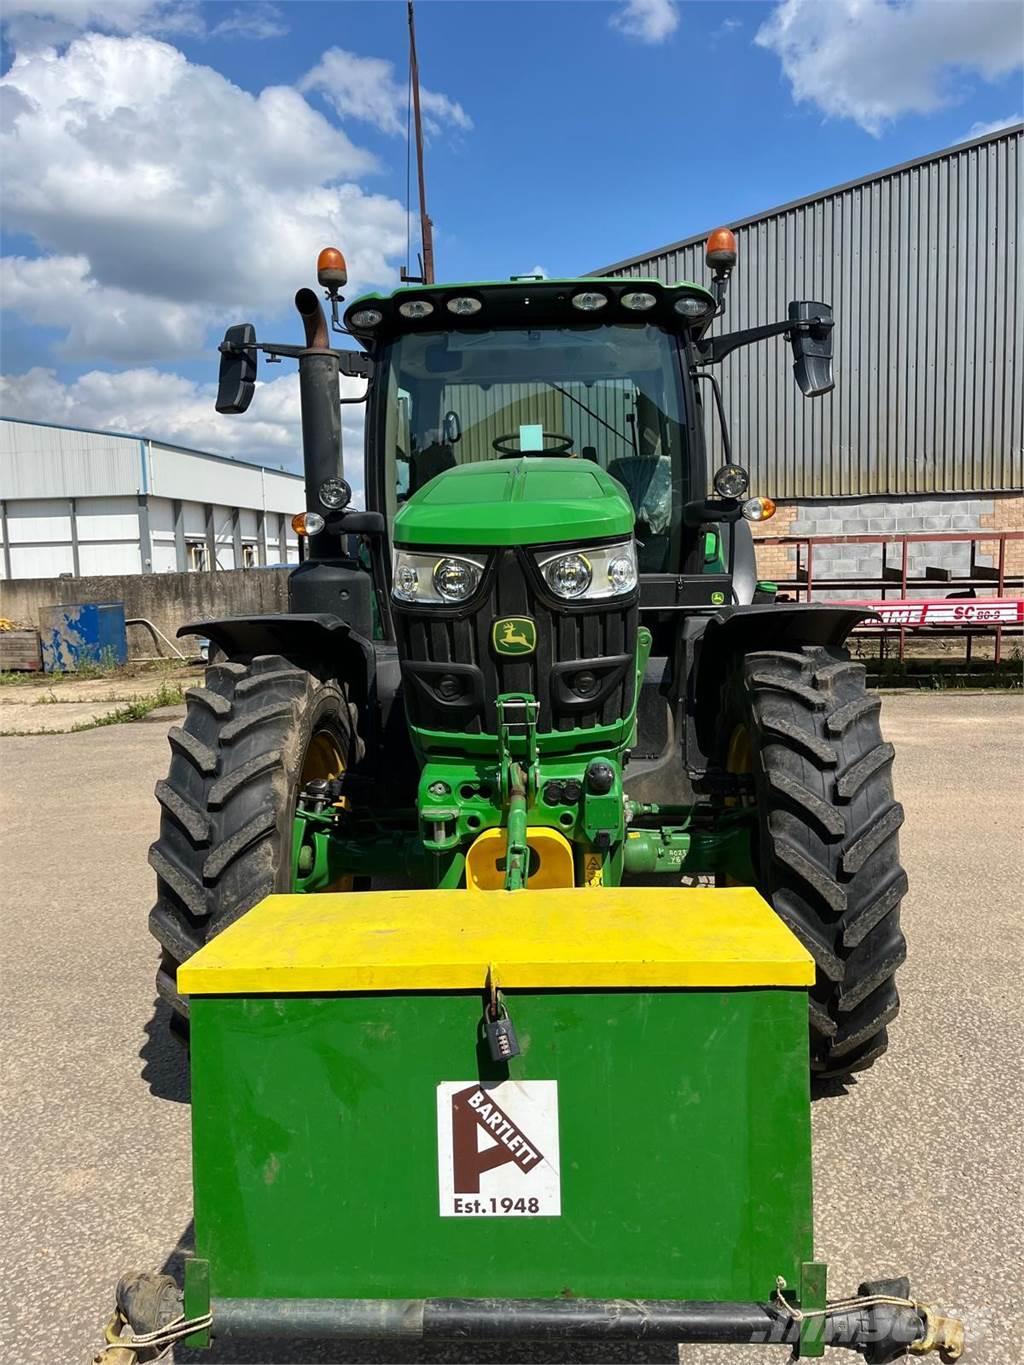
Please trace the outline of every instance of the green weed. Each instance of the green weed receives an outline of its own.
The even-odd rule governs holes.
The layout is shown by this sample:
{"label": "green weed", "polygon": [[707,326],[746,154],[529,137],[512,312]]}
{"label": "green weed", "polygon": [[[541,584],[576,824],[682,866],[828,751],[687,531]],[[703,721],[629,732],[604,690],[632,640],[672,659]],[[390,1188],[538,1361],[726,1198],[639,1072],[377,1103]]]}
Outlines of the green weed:
{"label": "green weed", "polygon": [[78,732],[100,727],[142,720],[152,711],[161,707],[181,704],[184,700],[184,690],[178,685],[164,682],[154,694],[134,697],[112,712],[93,720],[78,722],[71,727],[71,732]]}

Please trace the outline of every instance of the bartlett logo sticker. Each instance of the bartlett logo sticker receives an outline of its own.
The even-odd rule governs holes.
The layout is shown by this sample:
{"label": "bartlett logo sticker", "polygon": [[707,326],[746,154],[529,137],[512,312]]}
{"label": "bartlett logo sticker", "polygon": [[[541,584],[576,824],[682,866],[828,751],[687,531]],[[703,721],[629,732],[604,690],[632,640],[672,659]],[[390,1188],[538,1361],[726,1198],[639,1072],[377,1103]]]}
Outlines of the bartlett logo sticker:
{"label": "bartlett logo sticker", "polygon": [[557,1081],[541,1081],[465,1082],[441,1082],[437,1091],[440,1216],[557,1216],[561,1214],[558,1134]]}
{"label": "bartlett logo sticker", "polygon": [[523,655],[533,653],[536,647],[536,627],[534,621],[528,617],[515,616],[497,619],[492,626],[492,641],[496,652],[503,655]]}

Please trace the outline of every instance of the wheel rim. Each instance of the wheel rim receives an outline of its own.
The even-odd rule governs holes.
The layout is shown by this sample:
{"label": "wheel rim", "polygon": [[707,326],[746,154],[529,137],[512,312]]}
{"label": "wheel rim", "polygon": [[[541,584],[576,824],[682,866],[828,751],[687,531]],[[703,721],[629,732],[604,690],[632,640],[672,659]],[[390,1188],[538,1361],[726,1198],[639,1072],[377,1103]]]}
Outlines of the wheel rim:
{"label": "wheel rim", "polygon": [[[300,792],[310,781],[336,779],[344,773],[347,765],[337,736],[332,729],[324,727],[314,731],[304,755],[299,784]],[[350,874],[339,878],[323,889],[324,892],[339,891],[352,891],[355,880]],[[337,804],[348,809],[348,798],[343,796]]]}
{"label": "wheel rim", "polygon": [[345,770],[345,761],[336,736],[331,730],[324,728],[314,732],[304,756],[299,785],[304,786],[309,782],[316,780],[331,780],[341,776]]}
{"label": "wheel rim", "polygon": [[[753,748],[749,727],[741,723],[735,726],[729,740],[726,757],[726,771],[739,776],[753,772]],[[734,805],[739,802],[734,799]]]}
{"label": "wheel rim", "polygon": [[[743,723],[737,723],[732,731],[727,745],[725,767],[728,773],[739,776],[752,773],[754,769],[752,736],[749,727]],[[734,809],[753,803],[753,797],[730,796],[725,798],[725,807]],[[738,886],[743,884],[729,874],[721,874],[715,878],[718,886]]]}

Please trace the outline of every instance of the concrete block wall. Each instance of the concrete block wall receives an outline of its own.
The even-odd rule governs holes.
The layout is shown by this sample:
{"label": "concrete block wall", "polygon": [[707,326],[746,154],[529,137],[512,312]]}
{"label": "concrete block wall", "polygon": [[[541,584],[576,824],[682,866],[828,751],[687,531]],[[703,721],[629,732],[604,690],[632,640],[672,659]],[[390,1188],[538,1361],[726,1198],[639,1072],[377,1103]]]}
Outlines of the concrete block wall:
{"label": "concrete block wall", "polygon": [[[256,569],[203,573],[172,573],[0,580],[0,615],[22,624],[39,627],[39,609],[55,605],[100,602],[124,602],[126,618],[146,618],[185,653],[196,649],[195,640],[177,641],[174,637],[179,626],[202,620],[223,617],[268,614],[287,610],[288,569]],[[127,627],[129,658],[171,656],[167,647],[142,624]]]}
{"label": "concrete block wall", "polygon": [[[782,504],[771,521],[753,527],[755,539],[773,536],[813,535],[901,534],[985,529],[1024,530],[1024,495],[995,494],[959,497],[944,494],[903,498],[883,497],[864,500],[822,501]],[[883,545],[841,544],[814,547],[815,577],[881,577]],[[908,553],[908,573],[921,576],[930,565],[947,569],[955,576],[967,576],[970,564],[969,542],[911,542]],[[757,553],[759,576],[775,580],[792,578],[797,553],[794,547],[759,545]],[[1011,575],[1024,574],[1024,542],[1007,543],[1006,572]],[[977,563],[996,566],[998,542],[980,542]],[[898,545],[889,548],[886,563],[897,568],[901,561]]]}

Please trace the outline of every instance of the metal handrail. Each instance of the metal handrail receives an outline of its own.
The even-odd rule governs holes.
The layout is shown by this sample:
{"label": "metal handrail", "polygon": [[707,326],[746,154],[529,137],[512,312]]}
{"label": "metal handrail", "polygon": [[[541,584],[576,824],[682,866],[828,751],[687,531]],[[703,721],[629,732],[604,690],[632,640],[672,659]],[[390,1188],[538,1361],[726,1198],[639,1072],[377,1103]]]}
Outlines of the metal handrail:
{"label": "metal handrail", "polygon": [[[772,545],[796,548],[795,575],[790,579],[775,579],[779,586],[794,589],[798,600],[810,601],[815,588],[835,591],[877,589],[883,602],[895,590],[905,600],[909,591],[932,589],[941,584],[949,588],[988,587],[1000,598],[1009,590],[1024,590],[1024,577],[1006,573],[1006,542],[1024,540],[1024,531],[978,528],[958,531],[888,532],[845,534],[758,536],[754,545]],[[882,573],[878,577],[814,578],[814,552],[816,547],[847,544],[882,545]],[[909,545],[945,542],[971,543],[970,568],[966,576],[948,577],[937,575],[911,576],[909,569]],[[967,658],[970,659],[971,637],[978,633],[995,635],[994,660],[997,666],[1001,663],[1004,625],[997,624],[970,631],[967,636]],[[977,564],[978,542],[998,543],[996,567]],[[902,626],[897,627],[899,635],[898,658],[904,660],[906,631],[924,629],[933,634],[963,633],[963,626],[948,632],[929,627]],[[900,546],[900,565],[888,566],[886,550],[889,545]],[[803,545],[807,547],[805,562],[801,553]]]}

